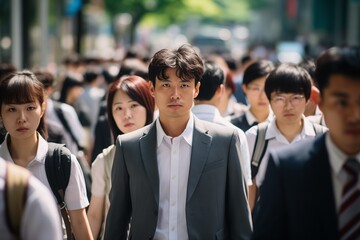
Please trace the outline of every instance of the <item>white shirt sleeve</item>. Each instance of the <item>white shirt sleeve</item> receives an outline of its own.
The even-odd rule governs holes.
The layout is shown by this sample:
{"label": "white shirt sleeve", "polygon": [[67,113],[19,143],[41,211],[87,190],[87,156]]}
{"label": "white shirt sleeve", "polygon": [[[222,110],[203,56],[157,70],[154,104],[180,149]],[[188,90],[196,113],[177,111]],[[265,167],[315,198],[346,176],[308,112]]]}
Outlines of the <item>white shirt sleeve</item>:
{"label": "white shirt sleeve", "polygon": [[65,201],[69,210],[75,210],[84,208],[88,206],[89,204],[86,191],[86,187],[83,173],[79,163],[75,156],[72,153],[71,164],[71,168],[70,177],[68,185],[66,189],[65,197]]}
{"label": "white shirt sleeve", "polygon": [[252,185],[251,170],[251,166],[249,150],[247,139],[243,131],[241,130],[239,130],[240,148],[241,153],[240,164],[241,168],[245,181],[247,185],[248,186]]}

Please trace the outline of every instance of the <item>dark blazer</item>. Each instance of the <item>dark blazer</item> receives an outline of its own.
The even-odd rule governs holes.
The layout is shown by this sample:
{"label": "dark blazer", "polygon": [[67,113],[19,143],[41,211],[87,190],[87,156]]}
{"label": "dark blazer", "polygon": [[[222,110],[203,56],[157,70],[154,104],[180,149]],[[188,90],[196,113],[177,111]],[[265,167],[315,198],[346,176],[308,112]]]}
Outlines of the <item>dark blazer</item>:
{"label": "dark blazer", "polygon": [[[250,239],[252,229],[250,213],[246,196],[245,185],[239,163],[239,140],[238,131],[211,123],[199,120],[194,116],[194,131],[187,191],[186,210],[187,227],[189,239]],[[156,123],[152,124],[129,134],[120,135],[117,140],[115,157],[112,172],[112,188],[110,194],[110,208],[108,214],[105,235],[105,239],[126,239],[128,225],[131,220],[130,239],[140,240],[153,239],[156,230],[159,208],[159,176],[157,162],[157,150]]]}
{"label": "dark blazer", "polygon": [[257,124],[250,125],[247,120],[245,113],[241,115],[233,118],[231,119],[231,123],[245,132],[253,126]]}
{"label": "dark blazer", "polygon": [[260,209],[258,214],[254,219],[254,230],[253,239],[284,239],[288,240],[295,239],[325,239],[329,240],[334,239],[339,239],[337,215],[331,173],[331,167],[329,161],[325,143],[325,133],[316,138],[285,147],[271,153],[264,182],[261,188]]}

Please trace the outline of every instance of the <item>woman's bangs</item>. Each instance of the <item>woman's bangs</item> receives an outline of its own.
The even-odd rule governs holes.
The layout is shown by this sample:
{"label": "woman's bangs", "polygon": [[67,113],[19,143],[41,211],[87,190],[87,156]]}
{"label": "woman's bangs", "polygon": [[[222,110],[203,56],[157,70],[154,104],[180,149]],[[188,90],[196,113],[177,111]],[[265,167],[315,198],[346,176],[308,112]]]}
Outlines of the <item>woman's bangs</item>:
{"label": "woman's bangs", "polygon": [[37,101],[35,96],[36,96],[34,87],[32,81],[26,77],[15,77],[10,80],[8,84],[7,91],[2,94],[4,94],[2,97],[4,103],[9,104],[23,104]]}

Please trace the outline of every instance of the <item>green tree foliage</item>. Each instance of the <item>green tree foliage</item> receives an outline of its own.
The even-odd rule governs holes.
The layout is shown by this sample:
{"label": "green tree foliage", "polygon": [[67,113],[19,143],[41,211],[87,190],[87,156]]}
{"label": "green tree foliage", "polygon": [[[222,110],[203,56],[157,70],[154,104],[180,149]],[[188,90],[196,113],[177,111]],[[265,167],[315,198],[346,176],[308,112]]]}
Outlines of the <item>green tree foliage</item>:
{"label": "green tree foliage", "polygon": [[[207,21],[226,22],[246,22],[249,17],[251,7],[259,8],[260,6],[268,0],[105,0],[105,7],[110,16],[114,16],[121,13],[128,13],[132,16],[132,20],[130,28],[130,32],[133,40],[133,34],[136,27],[140,23],[145,21],[146,23],[155,24],[159,26],[186,21],[190,17],[194,17],[207,20]],[[255,4],[249,5],[254,1],[255,1]]]}

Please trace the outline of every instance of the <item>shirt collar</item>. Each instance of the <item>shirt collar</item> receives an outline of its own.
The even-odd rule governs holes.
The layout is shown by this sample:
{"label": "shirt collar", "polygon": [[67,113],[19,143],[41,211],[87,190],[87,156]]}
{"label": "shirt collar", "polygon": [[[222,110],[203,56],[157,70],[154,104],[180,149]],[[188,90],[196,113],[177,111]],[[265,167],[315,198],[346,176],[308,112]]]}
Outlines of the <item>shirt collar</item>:
{"label": "shirt collar", "polygon": [[[190,117],[186,126],[186,127],[182,133],[177,137],[175,138],[183,138],[191,147],[192,145],[193,134],[194,124],[194,117],[192,113],[190,113]],[[172,138],[169,136],[167,136],[162,127],[160,121],[158,117],[156,120],[157,142],[157,146],[159,147],[165,137]]]}
{"label": "shirt collar", "polygon": [[[331,138],[330,134],[326,134],[325,142],[329,158],[329,161],[332,169],[335,174],[335,175],[339,175],[347,159],[351,157],[349,156],[348,156],[341,150],[336,145]],[[360,163],[360,151],[355,157],[358,162]]]}
{"label": "shirt collar", "polygon": [[[303,115],[302,114],[303,127],[299,135],[300,135],[300,138],[303,139],[307,136],[316,136],[315,129],[314,131],[313,124]],[[265,139],[269,139],[276,138],[277,135],[282,135],[279,129],[277,128],[276,123],[276,117],[274,117],[270,122],[268,126],[268,129],[266,133]]]}
{"label": "shirt collar", "polygon": [[[37,132],[38,139],[39,139],[35,158],[28,164],[30,164],[35,161],[36,161],[43,164],[45,163],[45,159],[48,149],[48,145],[46,140],[38,133]],[[12,162],[14,162],[11,156],[8,148],[7,141],[9,134],[7,134],[3,143],[1,146],[1,155],[4,156],[3,158]]]}
{"label": "shirt collar", "polygon": [[[252,125],[256,122],[258,122],[258,121],[255,116],[251,113],[250,108],[248,108],[245,112],[245,116],[247,121],[250,126]],[[266,120],[267,122],[271,122],[271,121],[274,117],[274,115],[271,109],[270,110],[269,114]]]}

